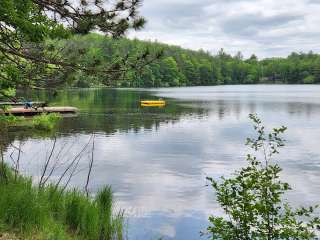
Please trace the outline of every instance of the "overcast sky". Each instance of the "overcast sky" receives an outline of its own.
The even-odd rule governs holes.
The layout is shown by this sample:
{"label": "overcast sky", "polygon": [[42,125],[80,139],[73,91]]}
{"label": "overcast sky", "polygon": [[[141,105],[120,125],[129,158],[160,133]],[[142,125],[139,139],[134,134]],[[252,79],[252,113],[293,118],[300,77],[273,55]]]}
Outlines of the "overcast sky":
{"label": "overcast sky", "polygon": [[196,49],[202,48],[216,54],[220,48],[224,48],[228,52],[234,54],[239,50],[247,57],[254,53],[260,58],[280,56],[286,56],[293,51],[309,51],[320,52],[320,0],[145,0],[141,9],[141,14],[147,18],[148,22],[146,28],[142,31],[130,34],[130,37],[136,37],[140,39],[155,40],[162,42],[181,46],[185,48]]}

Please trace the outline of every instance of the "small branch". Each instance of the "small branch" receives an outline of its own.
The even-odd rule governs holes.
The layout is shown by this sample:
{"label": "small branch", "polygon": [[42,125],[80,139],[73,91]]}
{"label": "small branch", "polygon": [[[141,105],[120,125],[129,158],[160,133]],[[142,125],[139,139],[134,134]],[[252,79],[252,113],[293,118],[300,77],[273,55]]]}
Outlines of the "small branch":
{"label": "small branch", "polygon": [[22,145],[21,142],[19,143],[18,156],[16,162],[14,172],[15,170],[15,180],[16,182],[20,169],[20,161],[21,151],[22,153],[21,148]]}
{"label": "small branch", "polygon": [[54,141],[54,142],[49,156],[45,163],[44,168],[42,172],[42,173],[39,184],[39,188],[42,188],[44,185],[43,180],[46,174],[48,167],[50,163],[50,161],[54,152],[56,144],[57,139],[55,136]]}
{"label": "small branch", "polygon": [[[78,159],[81,159],[81,156],[83,153],[87,148],[91,141],[92,137],[91,137],[88,142],[82,149],[74,158],[66,168],[65,170],[59,178],[55,186],[55,190],[57,190],[61,183],[61,182],[70,169],[76,164],[77,166]],[[70,181],[69,179],[68,181]]]}
{"label": "small branch", "polygon": [[89,192],[88,188],[90,180],[93,164],[94,160],[94,156],[95,142],[95,134],[93,134],[92,143],[91,155],[91,159],[89,163],[89,168],[86,182],[85,189],[85,190],[87,197],[89,196]]}

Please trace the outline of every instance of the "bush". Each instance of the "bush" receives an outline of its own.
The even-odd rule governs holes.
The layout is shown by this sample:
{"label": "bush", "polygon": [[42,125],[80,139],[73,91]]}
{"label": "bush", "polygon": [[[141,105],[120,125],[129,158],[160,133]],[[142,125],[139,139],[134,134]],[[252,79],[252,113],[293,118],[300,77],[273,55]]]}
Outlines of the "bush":
{"label": "bush", "polygon": [[247,156],[248,165],[235,173],[233,177],[228,179],[224,178],[219,182],[211,178],[208,178],[216,192],[218,202],[224,210],[226,217],[212,216],[208,219],[213,225],[208,227],[208,231],[212,239],[257,239],[261,240],[266,239],[314,239],[319,228],[320,220],[316,216],[314,207],[296,209],[292,209],[289,204],[283,201],[283,196],[285,192],[291,189],[288,183],[282,182],[279,176],[282,169],[276,164],[271,163],[274,155],[279,153],[279,149],[284,146],[285,142],[280,135],[286,131],[286,127],[276,128],[270,133],[265,133],[265,128],[256,115],[250,115],[257,133],[257,138],[253,139],[247,139],[247,145],[251,147],[255,152],[261,152],[263,157],[263,161],[259,161],[256,156],[249,154]]}
{"label": "bush", "polygon": [[0,114],[0,124],[11,125],[15,125],[20,123],[26,120],[25,119],[24,117],[19,117],[9,114],[11,115],[8,115]]}
{"label": "bush", "polygon": [[47,114],[43,113],[43,114],[33,117],[32,123],[35,128],[42,130],[50,130],[54,128],[59,120],[61,119],[61,115],[59,114],[53,113]]}
{"label": "bush", "polygon": [[8,115],[0,114],[0,124],[3,124],[7,126],[12,126],[16,127],[21,126],[19,127],[35,128],[41,130],[52,130],[61,119],[61,115],[56,113],[51,113],[49,114],[43,113],[40,115],[36,115],[38,116],[33,117],[31,121],[28,119],[24,117],[18,117],[10,114]]}
{"label": "bush", "polygon": [[303,79],[303,83],[306,84],[314,84],[316,79],[315,78],[313,75],[310,75],[308,76]]}

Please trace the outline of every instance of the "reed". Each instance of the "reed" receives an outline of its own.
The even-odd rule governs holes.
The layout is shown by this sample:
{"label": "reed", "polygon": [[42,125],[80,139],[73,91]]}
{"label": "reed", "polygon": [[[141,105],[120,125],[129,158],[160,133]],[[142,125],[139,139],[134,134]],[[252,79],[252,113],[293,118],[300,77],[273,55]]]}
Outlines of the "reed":
{"label": "reed", "polygon": [[32,179],[21,176],[15,177],[11,170],[7,168],[0,170],[7,172],[2,175],[7,177],[0,179],[0,231],[14,232],[24,237],[24,239],[32,239],[35,235],[39,236],[35,239],[85,239],[92,240],[96,239],[105,240],[123,239],[123,211],[116,212],[114,208],[113,194],[110,187],[105,187],[97,194],[95,198],[88,198],[85,193],[77,190],[71,190],[63,191],[52,186],[47,186],[40,188],[32,184]]}

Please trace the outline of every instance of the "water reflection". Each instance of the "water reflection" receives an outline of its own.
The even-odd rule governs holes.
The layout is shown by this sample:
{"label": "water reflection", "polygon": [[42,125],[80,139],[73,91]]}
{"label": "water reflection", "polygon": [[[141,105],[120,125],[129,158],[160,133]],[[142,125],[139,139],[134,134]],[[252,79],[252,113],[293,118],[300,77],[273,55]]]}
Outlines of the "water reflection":
{"label": "water reflection", "polygon": [[[284,168],[283,178],[290,182],[295,190],[288,196],[294,205],[319,202],[320,194],[320,157],[319,141],[320,131],[318,126],[320,118],[320,86],[228,86],[226,87],[215,87],[143,90],[86,90],[61,92],[55,99],[44,93],[38,93],[39,100],[49,98],[55,105],[72,105],[81,108],[81,114],[77,117],[64,119],[55,134],[58,136],[56,156],[60,148],[64,148],[63,155],[65,159],[72,158],[90,138],[92,132],[97,132],[94,174],[90,187],[93,192],[107,184],[112,184],[120,207],[126,209],[129,217],[129,239],[156,239],[161,236],[165,239],[198,239],[200,230],[205,230],[208,214],[220,212],[214,201],[214,193],[206,186],[205,177],[209,175],[215,177],[232,173],[235,169],[243,165],[246,149],[243,144],[246,137],[253,133],[247,117],[250,112],[257,112],[269,127],[285,125],[289,128],[287,136],[288,145],[278,160]],[[36,176],[40,173],[43,160],[52,145],[52,138],[43,139],[27,133],[11,132],[11,139],[16,145],[21,139],[24,143],[22,160],[24,172]],[[167,108],[144,109],[139,107],[139,99],[156,98],[165,97],[169,103]],[[85,172],[79,172],[71,184],[83,187]],[[85,155],[78,166],[84,170],[88,163]],[[7,154],[8,160],[10,152],[10,148]]]}

